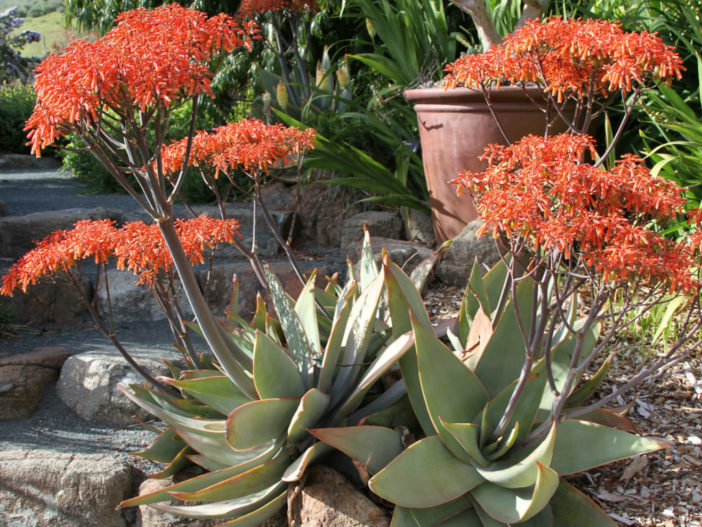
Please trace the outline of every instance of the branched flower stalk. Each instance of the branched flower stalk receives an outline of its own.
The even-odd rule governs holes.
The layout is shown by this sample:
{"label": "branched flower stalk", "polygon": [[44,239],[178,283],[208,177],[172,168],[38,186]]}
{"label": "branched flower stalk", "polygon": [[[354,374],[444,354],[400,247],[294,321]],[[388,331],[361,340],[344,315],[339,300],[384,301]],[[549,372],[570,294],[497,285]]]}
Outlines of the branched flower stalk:
{"label": "branched flower stalk", "polygon": [[[200,96],[211,96],[211,63],[219,54],[241,46],[249,47],[258,34],[254,22],[242,22],[241,26],[230,17],[222,14],[209,18],[203,13],[174,4],[152,10],[140,9],[122,13],[118,18],[116,27],[95,43],[76,41],[64,53],[51,55],[38,67],[35,85],[37,104],[26,126],[33,150],[38,156],[42,149],[67,133],[77,132],[98,159],[124,188],[146,211],[157,225],[204,338],[219,363],[243,393],[253,397],[254,389],[250,375],[251,357],[240,349],[225,332],[206,303],[176,229],[173,214],[173,205],[183,181],[193,147],[194,117]],[[193,114],[189,136],[185,139],[177,173],[171,177],[164,165],[162,153],[166,127],[171,111],[188,101],[192,102]],[[273,137],[261,136],[257,140],[274,155],[278,146]],[[150,75],[144,75],[144,67],[150,68]]]}

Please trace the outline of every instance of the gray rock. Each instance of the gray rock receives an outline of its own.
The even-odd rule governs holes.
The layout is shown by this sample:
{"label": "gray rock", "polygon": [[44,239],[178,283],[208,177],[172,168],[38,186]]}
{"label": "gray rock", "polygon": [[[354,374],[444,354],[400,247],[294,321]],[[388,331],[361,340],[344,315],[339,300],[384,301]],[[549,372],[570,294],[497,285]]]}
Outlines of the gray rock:
{"label": "gray rock", "polygon": [[[131,271],[112,269],[107,272],[107,288],[103,278],[99,283],[96,290],[96,308],[101,317],[106,320],[109,315],[109,307],[111,303],[116,323],[135,322],[143,320],[165,320],[166,316],[159,306],[152,291],[145,285],[137,285],[138,277]],[[181,290],[177,297],[183,314],[187,317],[192,316],[192,311],[185,295]]]}
{"label": "gray rock", "polygon": [[355,241],[362,240],[364,227],[367,228],[371,236],[381,236],[385,238],[400,239],[402,230],[402,223],[399,216],[395,213],[382,211],[367,211],[355,215],[344,221],[341,237],[341,249],[347,247]]}
{"label": "gray rock", "polygon": [[495,240],[487,234],[479,238],[475,235],[483,224],[482,220],[477,219],[468,223],[456,238],[446,252],[445,256],[436,269],[436,276],[447,285],[465,287],[475,260],[488,268],[493,266],[499,259],[499,254],[495,246]]}
{"label": "gray rock", "polygon": [[44,347],[32,352],[14,355],[0,359],[0,420],[22,419],[31,416],[39,403],[49,383],[55,380],[58,376],[61,365],[71,354],[69,350],[63,347]]}
{"label": "gray rock", "polygon": [[[80,293],[66,276],[60,273],[54,278],[46,278],[29,287],[26,294],[18,290],[11,297],[5,296],[0,296],[0,305],[13,314],[15,320],[22,323],[39,324],[51,322],[63,322],[74,319],[85,312],[86,308]],[[80,276],[79,281],[84,295],[89,299],[91,294],[91,285],[88,277]],[[4,274],[8,268],[0,263],[0,275]]]}
{"label": "gray rock", "polygon": [[[255,312],[257,294],[263,291],[249,262],[235,262],[216,265],[211,272],[203,271],[198,277],[206,299],[216,315],[222,316],[229,307],[233,290],[233,276],[237,276],[240,290],[239,297],[239,315],[246,319]],[[287,261],[267,262],[282,283],[285,290],[295,298],[302,289],[302,285]],[[337,271],[328,261],[300,261],[300,266],[304,276],[309,277],[314,269],[317,269],[317,286],[322,287],[326,286],[326,277]]]}
{"label": "gray rock", "polygon": [[0,218],[0,257],[11,258],[18,258],[35,247],[34,241],[38,241],[56,230],[69,229],[78,221],[82,219],[100,219],[109,218],[117,221],[121,219],[121,211],[103,208],[94,209],[71,209],[32,213],[21,216],[7,216]]}
{"label": "gray rock", "polygon": [[125,527],[126,523],[121,511],[115,509],[121,501],[128,497],[132,482],[130,467],[124,462],[116,461],[111,455],[93,454],[62,453],[50,450],[37,450],[29,451],[13,450],[0,452],[0,524],[10,527]]}
{"label": "gray rock", "polygon": [[306,483],[290,508],[297,517],[295,525],[310,527],[384,527],[389,526],[389,520],[384,511],[351,485],[344,477],[329,467],[319,465],[309,468]]}
{"label": "gray rock", "polygon": [[[79,416],[88,421],[108,422],[119,425],[131,424],[138,418],[143,420],[151,417],[149,413],[138,407],[119,390],[118,385],[127,387],[131,384],[143,384],[143,378],[116,352],[96,351],[72,355],[64,364],[57,385],[58,394],[62,401]],[[129,351],[137,363],[153,376],[168,375],[169,371],[161,359],[177,362],[181,359],[181,355],[170,351],[146,351]]]}
{"label": "gray rock", "polygon": [[268,209],[274,211],[292,210],[295,205],[295,189],[287,187],[283,182],[276,182],[266,185],[262,190],[262,199]]}
{"label": "gray rock", "polygon": [[[281,252],[281,248],[266,225],[263,214],[259,208],[255,217],[255,223],[252,206],[248,204],[232,204],[227,206],[227,216],[238,221],[240,225],[239,233],[242,237],[237,241],[249,251],[254,237],[254,224],[257,249],[259,256],[266,258],[277,256]],[[287,229],[292,217],[292,213],[284,211],[271,211],[272,218],[281,232],[287,234]],[[150,224],[152,220],[143,209],[135,209],[127,212],[123,215],[124,222],[142,221]],[[233,245],[225,244],[217,248],[217,258],[242,258],[241,254]],[[197,215],[205,214],[213,218],[220,218],[219,208],[215,206],[195,206],[191,209]],[[192,218],[192,213],[181,205],[174,207],[174,216],[182,218]]]}
{"label": "gray rock", "polygon": [[410,209],[408,215],[403,217],[403,234],[406,239],[432,248],[436,244],[434,229],[431,217],[417,210]]}
{"label": "gray rock", "polygon": [[[409,274],[417,264],[433,253],[432,250],[413,242],[377,237],[371,237],[371,244],[376,262],[380,264],[383,250],[386,250],[390,259],[404,269],[405,272]],[[357,241],[352,243],[346,248],[346,257],[354,263],[360,260],[362,248],[362,241]]]}

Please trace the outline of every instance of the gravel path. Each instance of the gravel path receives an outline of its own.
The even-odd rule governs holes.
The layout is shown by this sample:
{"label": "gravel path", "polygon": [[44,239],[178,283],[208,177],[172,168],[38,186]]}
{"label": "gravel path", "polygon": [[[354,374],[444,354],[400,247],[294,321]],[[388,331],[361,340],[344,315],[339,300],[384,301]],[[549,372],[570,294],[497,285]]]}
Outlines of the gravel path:
{"label": "gravel path", "polygon": [[56,170],[28,169],[0,170],[0,201],[4,202],[5,214],[9,216],[30,214],[34,212],[49,211],[74,208],[93,208],[102,207],[129,210],[135,209],[137,205],[129,195],[99,194],[90,194],[87,186],[67,173]]}

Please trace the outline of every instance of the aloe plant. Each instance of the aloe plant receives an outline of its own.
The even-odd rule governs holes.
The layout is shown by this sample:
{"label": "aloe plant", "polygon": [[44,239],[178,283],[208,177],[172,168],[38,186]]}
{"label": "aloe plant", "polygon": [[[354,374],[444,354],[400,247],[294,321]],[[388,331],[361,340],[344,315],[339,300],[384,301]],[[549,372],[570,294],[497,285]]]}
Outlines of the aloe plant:
{"label": "aloe plant", "polygon": [[[258,525],[284,505],[288,485],[299,480],[308,466],[333,449],[315,438],[307,430],[346,427],[376,417],[385,424],[395,408],[402,409],[405,385],[400,381],[382,389],[377,382],[413,344],[412,333],[393,334],[387,309],[386,272],[402,273],[393,263],[380,270],[374,262],[367,232],[360,266],[349,265],[349,279],[343,287],[333,278],[325,289],[316,289],[314,273],[295,301],[287,295],[277,277],[265,268],[276,316],[268,312],[260,296],[255,314],[250,324],[236,314],[238,293],[236,288],[226,329],[231,341],[250,359],[246,375],[250,380],[250,395],[238,388],[222,365],[207,363],[201,370],[173,371],[172,378],[162,380],[180,391],[183,397],[171,397],[136,385],[124,390],[128,397],[168,425],[149,448],[137,455],[168,465],[154,477],[169,477],[191,461],[209,472],[121,503],[123,507],[147,504],[169,513],[196,518],[228,518],[231,525]],[[404,448],[400,431],[366,424],[353,428],[353,437],[359,448],[376,445],[372,459],[366,460],[373,471],[381,469]],[[433,262],[431,257],[415,271],[414,280],[421,284]],[[183,501],[197,501],[197,505],[167,503],[174,498]]]}
{"label": "aloe plant", "polygon": [[[598,325],[591,326],[582,342],[564,325],[554,330],[549,352],[531,364],[523,383],[524,348],[514,303],[521,304],[522,322],[529,328],[528,314],[535,285],[531,278],[521,279],[513,300],[505,294],[506,264],[500,263],[483,277],[475,267],[461,306],[455,333],[448,331],[449,348],[434,334],[420,296],[406,279],[392,271],[386,274],[394,333],[411,328],[416,347],[401,358],[403,376],[412,404],[427,437],[418,440],[384,467],[368,464],[370,490],[395,505],[392,526],[432,526],[436,525],[489,526],[520,524],[544,526],[555,525],[601,526],[614,524],[603,511],[561,477],[600,465],[666,447],[664,443],[639,437],[620,428],[627,427],[627,419],[605,410],[595,410],[575,418],[550,419],[550,413],[556,399],[546,378],[551,376],[557,390],[568,390],[565,409],[576,409],[588,399],[607,374],[609,360],[588,380],[565,387],[577,346],[582,346],[581,357],[587,357],[598,337]],[[311,430],[314,435],[359,460],[376,459],[377,445],[359,448],[352,428]],[[579,328],[575,304],[570,304],[569,326]],[[599,423],[617,424],[619,430]]]}

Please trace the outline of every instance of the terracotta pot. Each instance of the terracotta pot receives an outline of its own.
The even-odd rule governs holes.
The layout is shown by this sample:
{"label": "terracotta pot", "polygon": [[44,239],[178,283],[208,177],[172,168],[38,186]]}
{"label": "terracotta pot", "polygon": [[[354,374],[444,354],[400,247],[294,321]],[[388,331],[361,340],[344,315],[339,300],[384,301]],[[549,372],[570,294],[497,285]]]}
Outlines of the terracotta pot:
{"label": "terracotta pot", "polygon": [[[449,89],[437,88],[407,90],[404,96],[413,103],[418,120],[423,162],[429,195],[437,244],[456,236],[468,222],[479,217],[474,204],[469,195],[456,196],[456,186],[447,183],[464,170],[481,171],[487,165],[479,159],[487,145],[493,143],[506,143],[480,91],[464,88]],[[530,133],[544,134],[546,122],[544,114],[533,101],[542,100],[541,90],[535,88],[529,92],[530,100],[521,87],[508,86],[493,90],[491,96],[493,108],[508,138],[513,142]]]}

